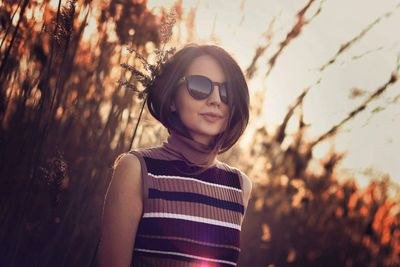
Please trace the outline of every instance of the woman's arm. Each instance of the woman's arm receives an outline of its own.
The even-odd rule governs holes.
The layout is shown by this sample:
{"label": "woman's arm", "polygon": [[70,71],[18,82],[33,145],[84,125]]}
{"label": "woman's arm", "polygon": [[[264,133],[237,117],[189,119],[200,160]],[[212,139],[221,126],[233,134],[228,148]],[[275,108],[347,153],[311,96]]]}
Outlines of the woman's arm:
{"label": "woman's arm", "polygon": [[116,160],[116,165],[113,176],[106,194],[103,211],[101,234],[101,239],[99,247],[98,260],[98,266],[130,266],[132,258],[134,244],[137,228],[141,217],[143,204],[142,201],[142,188],[141,167],[139,159],[134,155],[130,154],[126,154]]}

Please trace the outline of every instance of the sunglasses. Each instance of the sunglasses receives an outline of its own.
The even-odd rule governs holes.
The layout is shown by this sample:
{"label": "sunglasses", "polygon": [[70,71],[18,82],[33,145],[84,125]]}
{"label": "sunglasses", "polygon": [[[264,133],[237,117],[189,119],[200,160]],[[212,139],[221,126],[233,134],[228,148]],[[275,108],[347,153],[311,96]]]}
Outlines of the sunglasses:
{"label": "sunglasses", "polygon": [[178,84],[184,82],[186,83],[186,87],[189,93],[194,99],[201,100],[205,99],[211,95],[214,89],[214,85],[218,86],[221,100],[223,103],[228,104],[228,96],[226,83],[220,83],[211,81],[208,77],[200,75],[188,75],[190,76],[185,76],[181,78],[178,82]]}

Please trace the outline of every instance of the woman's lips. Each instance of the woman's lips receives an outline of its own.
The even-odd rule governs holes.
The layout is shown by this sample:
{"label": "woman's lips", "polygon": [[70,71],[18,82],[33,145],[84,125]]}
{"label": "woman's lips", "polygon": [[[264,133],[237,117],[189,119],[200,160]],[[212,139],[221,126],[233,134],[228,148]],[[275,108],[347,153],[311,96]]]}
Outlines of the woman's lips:
{"label": "woman's lips", "polygon": [[203,113],[201,114],[200,114],[203,118],[209,122],[215,122],[223,118],[221,117],[223,116],[217,115],[219,114],[209,113]]}

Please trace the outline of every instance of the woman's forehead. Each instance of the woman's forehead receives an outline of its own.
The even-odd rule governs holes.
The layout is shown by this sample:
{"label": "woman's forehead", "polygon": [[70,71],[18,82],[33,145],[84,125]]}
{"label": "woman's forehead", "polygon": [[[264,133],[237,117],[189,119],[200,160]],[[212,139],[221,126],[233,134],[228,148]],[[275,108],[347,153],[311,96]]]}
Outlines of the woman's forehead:
{"label": "woman's forehead", "polygon": [[203,56],[196,57],[189,65],[189,66],[186,71],[186,75],[203,75],[209,78],[215,82],[224,82],[227,80],[226,79],[223,68],[221,66],[218,61],[211,56],[207,55],[201,55]]}

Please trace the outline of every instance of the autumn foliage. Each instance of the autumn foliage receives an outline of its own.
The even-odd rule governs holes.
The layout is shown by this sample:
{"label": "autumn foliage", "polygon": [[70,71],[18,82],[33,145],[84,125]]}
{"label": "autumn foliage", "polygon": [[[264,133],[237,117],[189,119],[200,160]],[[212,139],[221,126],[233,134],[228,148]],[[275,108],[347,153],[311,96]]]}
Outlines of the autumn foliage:
{"label": "autumn foliage", "polygon": [[[149,59],[162,40],[159,30],[168,15],[166,9],[159,12],[148,9],[146,1],[135,0],[127,1],[82,1],[14,1],[4,0],[0,7],[0,266],[89,266],[96,252],[104,194],[111,178],[113,162],[119,154],[130,149],[133,135],[143,102],[134,91],[117,82],[123,80],[135,83],[131,73],[120,65],[124,63],[140,68],[141,60],[136,53],[129,53],[128,46]],[[296,137],[289,137],[285,131],[289,118],[301,115],[301,104],[306,91],[298,99],[279,128],[272,135],[263,128],[257,129],[247,151],[236,147],[222,156],[224,160],[244,170],[254,180],[254,189],[243,227],[240,266],[400,266],[400,205],[398,196],[391,191],[393,184],[389,178],[378,177],[365,189],[360,189],[352,177],[336,177],[334,168],[343,156],[333,152],[319,164],[319,171],[315,172],[312,147],[334,135],[336,130],[350,118],[363,111],[362,105],[328,132],[313,142],[304,141],[303,133],[305,126],[301,119]],[[143,147],[160,143],[166,132],[144,111],[133,142],[133,147]],[[302,17],[307,9],[315,1],[309,1],[298,14],[298,21],[282,43],[278,52],[271,57],[264,73],[268,74],[281,53],[309,22]],[[397,76],[389,74],[387,83],[378,88],[372,97],[378,97],[391,84],[397,81]],[[247,68],[248,79],[255,73],[257,60],[265,50],[261,47],[255,53],[253,64]],[[177,22],[192,25],[194,21],[182,21],[182,2],[178,0],[175,6]],[[261,104],[256,101],[252,104],[252,115],[257,116]]]}

